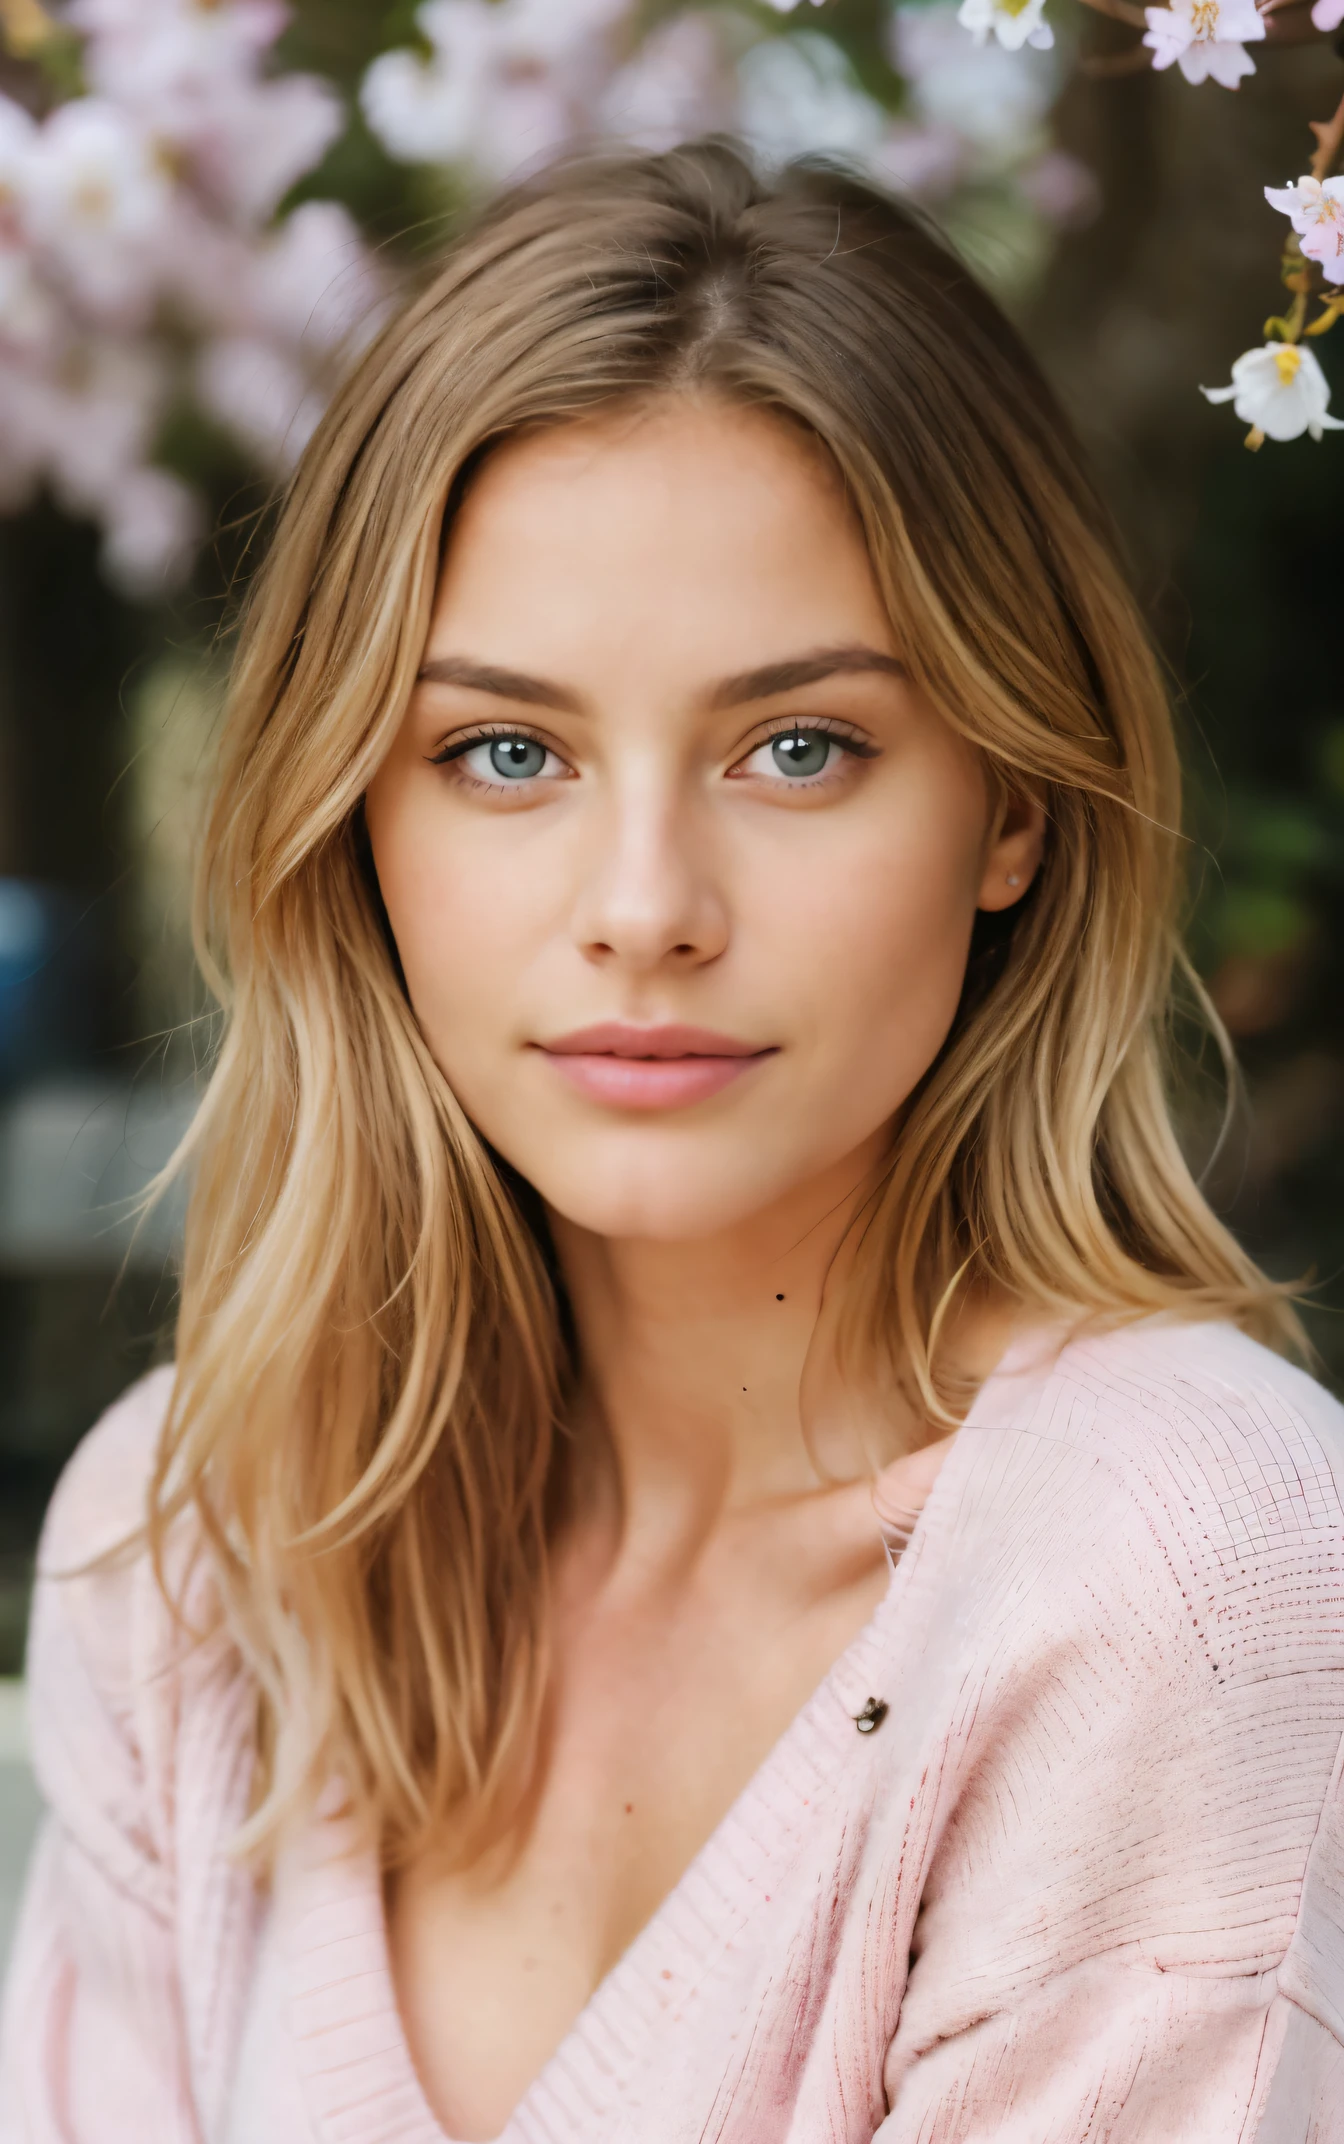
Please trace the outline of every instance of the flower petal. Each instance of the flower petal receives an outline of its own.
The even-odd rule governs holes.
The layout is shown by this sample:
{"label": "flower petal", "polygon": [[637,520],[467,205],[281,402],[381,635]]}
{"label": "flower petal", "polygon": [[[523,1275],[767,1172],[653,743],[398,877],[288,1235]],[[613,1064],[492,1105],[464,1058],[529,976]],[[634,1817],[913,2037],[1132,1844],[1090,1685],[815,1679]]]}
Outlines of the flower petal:
{"label": "flower petal", "polygon": [[1255,73],[1255,66],[1241,43],[1217,41],[1202,48],[1207,54],[1207,71],[1210,78],[1229,89],[1235,89],[1240,79]]}
{"label": "flower petal", "polygon": [[1208,77],[1211,71],[1211,56],[1215,48],[1207,42],[1194,42],[1176,55],[1183,77],[1194,86],[1202,84]]}

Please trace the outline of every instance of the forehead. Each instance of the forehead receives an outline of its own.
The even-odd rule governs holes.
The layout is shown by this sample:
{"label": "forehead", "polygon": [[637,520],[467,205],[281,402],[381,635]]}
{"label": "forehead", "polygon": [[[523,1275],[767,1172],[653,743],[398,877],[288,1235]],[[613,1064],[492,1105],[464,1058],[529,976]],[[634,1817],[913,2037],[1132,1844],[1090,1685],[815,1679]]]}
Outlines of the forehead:
{"label": "forehead", "polygon": [[473,480],[449,535],[427,652],[470,653],[550,670],[627,667],[643,657],[688,678],[745,667],[788,649],[848,638],[888,647],[892,637],[857,519],[828,451],[799,425],[772,413],[702,398],[678,397],[516,437],[492,452]]}

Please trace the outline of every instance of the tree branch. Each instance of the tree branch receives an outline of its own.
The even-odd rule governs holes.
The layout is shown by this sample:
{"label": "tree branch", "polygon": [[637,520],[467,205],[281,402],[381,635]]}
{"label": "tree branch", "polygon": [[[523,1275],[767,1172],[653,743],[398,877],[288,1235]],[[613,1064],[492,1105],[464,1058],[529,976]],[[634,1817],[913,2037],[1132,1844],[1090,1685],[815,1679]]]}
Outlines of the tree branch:
{"label": "tree branch", "polygon": [[1133,75],[1151,69],[1151,54],[1148,48],[1138,43],[1119,53],[1102,55],[1083,55],[1077,62],[1079,72],[1088,79],[1115,79]]}
{"label": "tree branch", "polygon": [[1328,122],[1310,122],[1311,130],[1316,137],[1318,146],[1309,166],[1312,176],[1321,182],[1329,176],[1344,144],[1344,96],[1332,117]]}
{"label": "tree branch", "polygon": [[1146,13],[1143,7],[1131,4],[1131,0],[1083,0],[1096,12],[1141,29],[1147,27]]}

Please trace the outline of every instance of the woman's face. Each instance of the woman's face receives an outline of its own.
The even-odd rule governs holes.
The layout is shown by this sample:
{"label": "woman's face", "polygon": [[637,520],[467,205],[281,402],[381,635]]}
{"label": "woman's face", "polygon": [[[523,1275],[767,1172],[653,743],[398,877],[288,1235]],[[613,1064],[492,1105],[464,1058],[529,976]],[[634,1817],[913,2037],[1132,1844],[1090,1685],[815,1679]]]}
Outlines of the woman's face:
{"label": "woman's face", "polygon": [[677,399],[521,438],[496,451],[472,485],[451,536],[417,691],[366,802],[374,860],[414,1009],[439,1066],[481,1133],[571,1222],[605,1236],[687,1240],[729,1228],[876,1147],[944,1041],[959,999],[975,912],[1019,899],[1040,857],[1040,815],[1027,806],[994,809],[979,761],[906,679],[855,517],[823,452],[781,419],[702,400]]}

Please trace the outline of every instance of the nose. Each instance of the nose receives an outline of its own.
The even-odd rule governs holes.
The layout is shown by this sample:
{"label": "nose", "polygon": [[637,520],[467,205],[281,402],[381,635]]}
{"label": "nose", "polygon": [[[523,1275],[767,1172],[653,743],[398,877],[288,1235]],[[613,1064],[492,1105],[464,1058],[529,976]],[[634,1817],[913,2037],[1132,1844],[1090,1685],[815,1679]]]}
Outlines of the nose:
{"label": "nose", "polygon": [[652,776],[609,796],[601,827],[591,826],[592,854],[574,907],[572,930],[584,959],[601,966],[620,966],[645,975],[667,966],[679,969],[697,967],[716,959],[726,948],[729,934],[728,909],[714,866],[712,839],[688,800],[678,797],[670,785]]}

